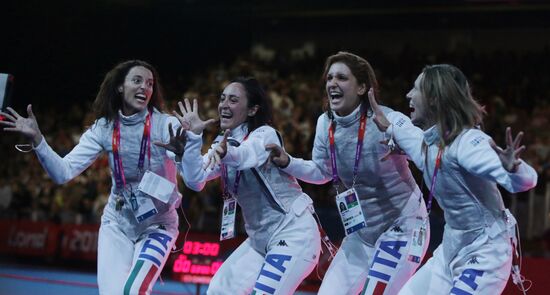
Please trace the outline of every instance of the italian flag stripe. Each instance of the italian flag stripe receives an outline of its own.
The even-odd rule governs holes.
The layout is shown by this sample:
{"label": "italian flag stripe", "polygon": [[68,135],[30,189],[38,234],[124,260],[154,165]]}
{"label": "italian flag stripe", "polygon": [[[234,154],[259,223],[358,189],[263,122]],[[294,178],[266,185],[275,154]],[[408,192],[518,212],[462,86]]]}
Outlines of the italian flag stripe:
{"label": "italian flag stripe", "polygon": [[138,260],[129,277],[125,285],[124,290],[124,295],[129,295],[133,284],[141,269],[143,265],[144,261],[142,260]]}

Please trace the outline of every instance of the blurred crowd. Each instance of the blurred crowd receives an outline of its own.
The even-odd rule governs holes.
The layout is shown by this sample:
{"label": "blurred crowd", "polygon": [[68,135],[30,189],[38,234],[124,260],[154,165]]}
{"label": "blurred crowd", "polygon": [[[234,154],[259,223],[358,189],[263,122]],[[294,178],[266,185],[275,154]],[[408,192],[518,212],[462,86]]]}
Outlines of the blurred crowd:
{"label": "blurred crowd", "polygon": [[[544,194],[550,178],[550,74],[550,49],[530,53],[508,52],[481,53],[470,51],[456,51],[425,54],[406,47],[398,55],[368,50],[353,52],[366,58],[375,69],[380,85],[380,101],[385,105],[408,114],[408,105],[405,96],[425,64],[450,63],[460,67],[472,82],[474,95],[486,108],[488,114],[484,121],[484,130],[493,137],[498,144],[503,145],[505,126],[511,126],[514,132],[525,131],[524,144],[528,147],[522,157],[539,172],[539,184],[536,189],[536,194]],[[171,83],[164,85],[167,90],[166,113],[175,109],[177,101],[185,97],[198,99],[202,118],[217,118],[217,106],[221,89],[233,78],[240,75],[256,77],[263,84],[272,100],[274,115],[274,125],[283,135],[286,150],[294,156],[310,159],[316,121],[326,104],[321,77],[324,59],[335,52],[321,52],[308,42],[304,47],[292,50],[276,50],[260,45],[224,64],[211,65],[192,75],[192,79],[185,77],[172,77]],[[44,172],[34,154],[17,152],[12,146],[22,139],[1,131],[3,162],[0,166],[0,218],[51,221],[59,223],[98,223],[111,186],[110,174],[106,157],[102,157],[80,176],[65,185],[55,185]],[[70,151],[86,128],[94,122],[88,109],[92,102],[76,102],[61,108],[43,106],[35,112],[42,130],[51,146],[62,156]],[[210,182],[200,194],[186,189],[180,179],[180,190],[183,195],[182,209],[194,230],[213,232],[219,231],[219,212],[221,204],[219,182]],[[334,211],[330,185],[318,186],[304,184],[304,189],[314,200],[320,216]],[[205,150],[219,131],[216,126],[207,131],[204,138]],[[186,91],[174,91],[183,85]]]}

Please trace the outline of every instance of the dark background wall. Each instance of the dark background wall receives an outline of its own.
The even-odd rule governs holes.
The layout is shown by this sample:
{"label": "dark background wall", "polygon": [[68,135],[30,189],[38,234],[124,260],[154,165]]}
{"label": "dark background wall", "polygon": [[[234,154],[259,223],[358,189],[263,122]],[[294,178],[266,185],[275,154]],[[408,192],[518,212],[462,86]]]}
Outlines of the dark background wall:
{"label": "dark background wall", "polygon": [[119,61],[131,58],[145,59],[157,66],[165,82],[174,85],[173,96],[187,89],[186,82],[200,69],[210,65],[229,62],[243,52],[248,52],[253,44],[261,43],[271,47],[286,49],[302,46],[306,41],[314,41],[319,54],[330,53],[340,49],[382,51],[389,54],[397,54],[404,48],[410,47],[426,54],[443,50],[474,50],[478,52],[499,50],[536,51],[548,50],[550,42],[550,3],[546,1],[275,1],[225,1],[171,0],[34,1],[3,1],[0,12],[1,33],[0,38],[0,71],[14,74],[16,78],[16,107],[30,101],[35,103],[64,104],[69,101],[91,101],[105,72]]}

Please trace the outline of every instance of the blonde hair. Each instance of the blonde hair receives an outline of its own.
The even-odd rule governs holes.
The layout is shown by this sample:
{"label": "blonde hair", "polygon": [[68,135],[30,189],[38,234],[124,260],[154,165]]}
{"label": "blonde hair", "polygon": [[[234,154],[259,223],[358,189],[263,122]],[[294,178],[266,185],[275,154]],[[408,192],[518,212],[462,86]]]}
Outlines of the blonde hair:
{"label": "blonde hair", "polygon": [[475,128],[481,125],[485,110],[472,96],[470,87],[466,77],[457,67],[447,64],[428,65],[422,70],[423,78],[420,84],[420,90],[422,94],[427,113],[426,114],[436,125],[441,136],[440,145],[443,147],[451,144],[454,140],[464,129]]}

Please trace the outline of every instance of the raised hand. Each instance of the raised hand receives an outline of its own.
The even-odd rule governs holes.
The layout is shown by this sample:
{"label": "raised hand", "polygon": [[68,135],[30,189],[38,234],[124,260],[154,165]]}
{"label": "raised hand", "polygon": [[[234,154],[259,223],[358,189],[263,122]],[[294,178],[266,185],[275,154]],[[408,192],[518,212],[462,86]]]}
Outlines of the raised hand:
{"label": "raised hand", "polygon": [[515,173],[518,167],[521,163],[520,159],[519,161],[520,154],[527,148],[523,145],[520,146],[521,140],[523,136],[523,132],[519,132],[515,139],[512,139],[512,132],[510,127],[506,127],[506,149],[499,148],[493,140],[489,142],[491,147],[495,150],[505,170],[511,173]]}
{"label": "raised hand", "polygon": [[368,96],[370,104],[375,116],[374,116],[373,120],[374,122],[377,126],[380,131],[385,132],[389,127],[391,125],[384,113],[376,101],[373,88],[370,88],[368,92]]}
{"label": "raised hand", "polygon": [[[388,129],[391,124],[380,107],[376,101],[373,88],[370,88],[368,94],[370,105],[375,115],[373,119],[374,122],[377,126],[380,131],[384,132]],[[393,139],[393,134],[391,137],[380,142],[380,143],[388,146],[389,148],[388,152],[382,156],[381,161],[386,161],[389,157],[391,155],[397,154],[401,155],[405,153],[396,145]]]}
{"label": "raised hand", "polygon": [[289,165],[290,161],[290,159],[289,155],[285,152],[283,148],[278,145],[274,144],[267,144],[266,146],[265,144],[265,149],[270,152],[269,159],[272,162],[277,166],[281,168],[285,168]]}
{"label": "raised hand", "polygon": [[230,133],[230,129],[226,129],[224,133],[224,136],[221,142],[219,142],[217,146],[212,150],[208,157],[207,163],[205,165],[204,169],[209,169],[213,170],[217,165],[221,165],[222,161],[222,160],[225,156],[227,152],[227,140]]}
{"label": "raised hand", "polygon": [[215,118],[204,121],[199,117],[198,112],[198,104],[196,99],[193,99],[193,107],[190,103],[188,98],[184,98],[185,105],[180,101],[178,104],[181,115],[175,111],[173,111],[174,116],[179,120],[184,130],[189,130],[198,135],[202,133],[207,126],[216,122]]}
{"label": "raised hand", "polygon": [[168,129],[170,137],[169,141],[167,143],[159,142],[154,142],[155,145],[162,147],[172,152],[176,155],[176,161],[180,162],[183,155],[186,142],[186,135],[181,126],[176,130],[176,134],[175,135],[171,123],[168,124]]}
{"label": "raised hand", "polygon": [[32,105],[29,104],[27,107],[28,118],[23,117],[10,107],[6,108],[9,113],[1,112],[0,110],[0,115],[4,116],[7,120],[0,121],[0,125],[4,125],[4,131],[16,132],[20,133],[26,137],[31,140],[34,146],[38,146],[40,143],[43,137],[41,133],[36,119],[32,111]]}

